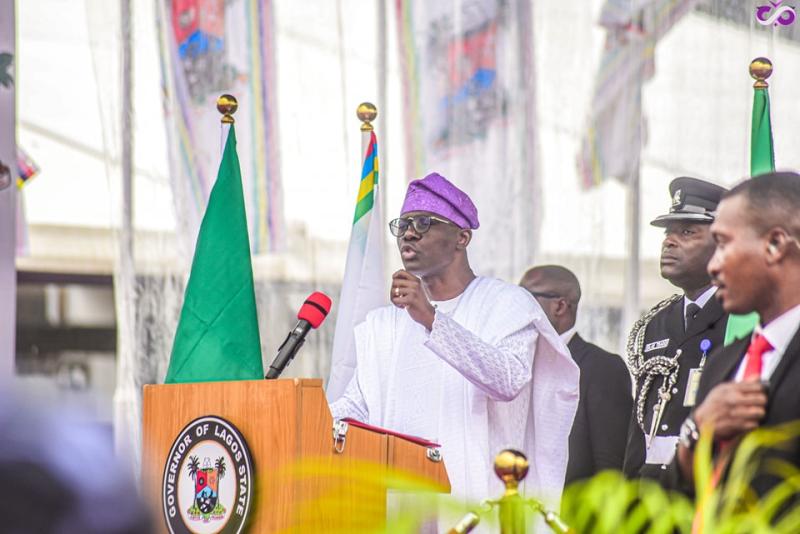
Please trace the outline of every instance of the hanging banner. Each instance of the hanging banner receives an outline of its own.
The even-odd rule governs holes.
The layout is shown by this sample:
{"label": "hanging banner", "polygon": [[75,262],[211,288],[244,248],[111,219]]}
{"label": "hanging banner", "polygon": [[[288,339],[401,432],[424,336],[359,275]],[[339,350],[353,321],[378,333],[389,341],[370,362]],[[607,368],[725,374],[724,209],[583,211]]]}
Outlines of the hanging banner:
{"label": "hanging banner", "polygon": [[276,108],[274,9],[271,0],[159,0],[159,28],[162,71],[168,132],[170,167],[180,234],[192,249],[221,158],[222,144],[219,113],[216,108],[216,99],[223,93],[233,94],[238,100],[240,108],[234,117],[239,135],[238,149],[240,158],[251,245],[254,254],[274,251],[281,247],[284,235]]}
{"label": "hanging banner", "polygon": [[633,3],[626,0],[606,0],[601,10],[599,24],[607,30],[604,51],[595,80],[595,87],[586,130],[577,159],[577,164],[582,186],[587,189],[600,184],[609,176],[626,182],[638,173],[642,149],[646,141],[646,126],[642,111],[642,91],[644,82],[650,80],[655,74],[655,47],[661,39],[699,0],[641,0]]}
{"label": "hanging banner", "polygon": [[463,0],[454,2],[434,3],[417,0],[396,0],[404,87],[407,179],[420,178],[436,170],[471,195],[478,208],[481,228],[476,232],[471,257],[482,273],[515,280],[533,260],[540,216],[536,167],[537,139],[534,130],[535,121],[531,3],[527,0]]}

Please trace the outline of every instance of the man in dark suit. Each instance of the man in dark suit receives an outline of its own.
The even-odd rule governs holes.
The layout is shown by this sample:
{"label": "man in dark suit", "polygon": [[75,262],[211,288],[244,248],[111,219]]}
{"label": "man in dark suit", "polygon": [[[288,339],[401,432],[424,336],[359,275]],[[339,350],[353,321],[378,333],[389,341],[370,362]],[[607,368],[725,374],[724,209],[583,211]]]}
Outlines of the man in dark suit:
{"label": "man in dark suit", "polygon": [[[738,440],[750,431],[760,426],[772,426],[800,419],[800,271],[800,175],[793,173],[770,173],[744,182],[727,193],[720,205],[717,219],[711,228],[716,244],[716,251],[707,267],[718,290],[717,295],[727,313],[759,312],[760,324],[750,336],[713,353],[708,359],[699,384],[697,407],[683,425],[677,458],[672,467],[683,478],[684,488],[691,491],[693,452],[699,429],[713,429],[717,465],[729,458]],[[792,439],[784,448],[768,450],[759,460],[759,468],[751,485],[758,495],[762,495],[777,484],[778,479],[760,467],[779,458],[800,469],[800,449],[797,439]]]}
{"label": "man in dark suit", "polygon": [[565,484],[587,478],[604,469],[621,470],[625,447],[625,438],[632,402],[630,379],[628,371],[620,357],[582,339],[575,327],[578,305],[581,294],[579,282],[572,272],[561,266],[550,265],[535,267],[527,271],[519,284],[529,290],[540,304],[552,325],[567,345],[574,360],[580,368],[580,399],[569,440],[569,456]]}
{"label": "man in dark suit", "polygon": [[712,298],[716,289],[712,284],[706,267],[715,247],[709,228],[715,217],[717,205],[725,189],[712,183],[693,178],[681,177],[672,181],[669,187],[672,203],[669,213],[657,217],[651,224],[665,229],[660,262],[661,276],[682,290],[682,294],[674,295],[656,305],[634,324],[626,348],[628,366],[634,379],[635,401],[628,432],[623,471],[630,478],[648,477],[662,482],[668,465],[674,457],[681,425],[694,405],[694,394],[702,361],[709,350],[722,345],[728,318],[718,301]]}

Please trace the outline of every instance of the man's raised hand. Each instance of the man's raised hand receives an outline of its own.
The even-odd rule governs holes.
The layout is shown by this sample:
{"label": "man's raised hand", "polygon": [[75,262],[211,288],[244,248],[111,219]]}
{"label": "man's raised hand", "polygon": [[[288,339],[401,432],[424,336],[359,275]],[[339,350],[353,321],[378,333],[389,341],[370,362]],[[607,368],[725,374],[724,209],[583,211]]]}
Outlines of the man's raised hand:
{"label": "man's raised hand", "polygon": [[723,383],[713,388],[699,407],[695,410],[694,417],[697,427],[701,429],[705,426],[709,426],[713,428],[715,440],[730,440],[758,427],[759,423],[764,416],[767,402],[767,397],[761,383],[757,381],[746,381],[744,382],[729,382]]}
{"label": "man's raised hand", "polygon": [[435,315],[435,310],[429,301],[421,281],[419,278],[405,270],[399,270],[392,275],[392,283],[390,291],[390,300],[395,306],[406,309],[413,320],[431,330]]}

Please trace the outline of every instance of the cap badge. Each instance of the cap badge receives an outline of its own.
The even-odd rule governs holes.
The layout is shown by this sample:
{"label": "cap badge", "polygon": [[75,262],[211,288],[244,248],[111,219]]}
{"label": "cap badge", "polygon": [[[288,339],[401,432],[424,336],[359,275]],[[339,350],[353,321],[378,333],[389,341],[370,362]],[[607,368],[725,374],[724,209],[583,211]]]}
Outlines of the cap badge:
{"label": "cap badge", "polygon": [[675,207],[681,204],[681,197],[682,193],[681,189],[679,189],[675,191],[675,192],[672,199],[672,206]]}

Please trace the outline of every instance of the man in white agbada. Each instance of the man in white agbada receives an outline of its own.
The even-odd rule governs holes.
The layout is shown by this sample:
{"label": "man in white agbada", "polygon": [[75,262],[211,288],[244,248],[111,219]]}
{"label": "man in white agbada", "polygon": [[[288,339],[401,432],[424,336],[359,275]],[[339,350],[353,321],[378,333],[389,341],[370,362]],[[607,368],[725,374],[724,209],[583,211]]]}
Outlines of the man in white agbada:
{"label": "man in white agbada", "polygon": [[557,507],[565,477],[569,434],[578,401],[579,370],[535,299],[521,287],[473,274],[465,251],[478,224],[477,210],[469,197],[446,179],[435,173],[410,183],[399,218],[390,222],[390,228],[397,241],[404,268],[393,275],[390,293],[391,305],[374,310],[355,328],[357,368],[343,396],[330,406],[334,419],[350,418],[440,442],[453,494],[474,502],[500,496],[502,487],[492,470],[494,456],[506,447],[524,451],[531,465],[524,492]]}

